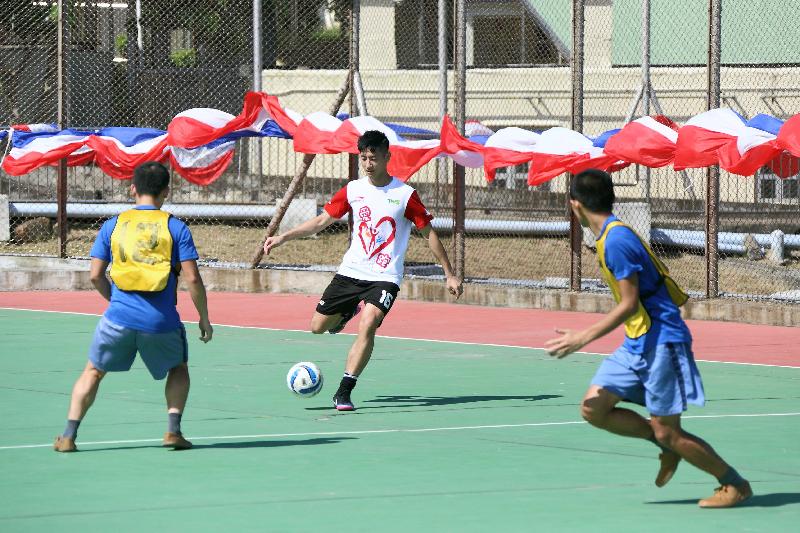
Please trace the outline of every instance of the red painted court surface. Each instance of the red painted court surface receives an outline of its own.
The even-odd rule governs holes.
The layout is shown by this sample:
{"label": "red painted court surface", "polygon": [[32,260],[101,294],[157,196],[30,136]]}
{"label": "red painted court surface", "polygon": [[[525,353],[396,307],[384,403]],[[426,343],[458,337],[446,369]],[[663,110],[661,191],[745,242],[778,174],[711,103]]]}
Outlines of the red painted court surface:
{"label": "red painted court surface", "polygon": [[[483,307],[445,303],[432,303],[398,300],[378,333],[382,336],[541,348],[545,341],[553,337],[555,328],[580,329],[596,321],[600,315],[596,314],[528,309]],[[697,359],[703,360],[800,367],[800,329],[796,328],[707,321],[688,321],[694,340],[694,351]],[[208,296],[212,323],[227,325],[285,329],[306,330],[318,299],[309,295],[212,292]],[[63,292],[34,291],[30,292],[0,292],[0,307],[99,314],[105,310],[106,302],[97,294],[91,291]],[[614,350],[622,340],[622,329],[584,347],[585,352],[606,354]],[[183,320],[196,321],[197,317],[187,292],[179,293],[179,309]],[[350,323],[345,330],[346,334],[355,332],[356,324]]]}

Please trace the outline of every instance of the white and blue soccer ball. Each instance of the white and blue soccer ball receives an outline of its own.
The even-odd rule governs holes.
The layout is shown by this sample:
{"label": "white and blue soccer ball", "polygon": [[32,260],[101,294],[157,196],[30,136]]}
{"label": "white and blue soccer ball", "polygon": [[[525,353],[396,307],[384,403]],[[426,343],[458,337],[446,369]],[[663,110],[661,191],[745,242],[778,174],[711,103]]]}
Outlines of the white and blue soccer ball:
{"label": "white and blue soccer ball", "polygon": [[319,393],[323,385],[323,377],[321,372],[315,364],[310,362],[300,362],[291,367],[287,375],[287,387],[294,393],[301,397],[311,397]]}

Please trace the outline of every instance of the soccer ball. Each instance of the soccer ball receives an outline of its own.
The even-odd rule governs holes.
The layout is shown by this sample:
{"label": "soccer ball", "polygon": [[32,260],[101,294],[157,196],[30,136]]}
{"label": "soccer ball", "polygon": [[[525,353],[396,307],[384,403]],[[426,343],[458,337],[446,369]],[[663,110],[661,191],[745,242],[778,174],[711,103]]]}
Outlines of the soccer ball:
{"label": "soccer ball", "polygon": [[294,393],[302,397],[311,397],[319,393],[323,385],[323,377],[321,372],[315,364],[310,362],[300,362],[291,367],[287,375],[287,387]]}

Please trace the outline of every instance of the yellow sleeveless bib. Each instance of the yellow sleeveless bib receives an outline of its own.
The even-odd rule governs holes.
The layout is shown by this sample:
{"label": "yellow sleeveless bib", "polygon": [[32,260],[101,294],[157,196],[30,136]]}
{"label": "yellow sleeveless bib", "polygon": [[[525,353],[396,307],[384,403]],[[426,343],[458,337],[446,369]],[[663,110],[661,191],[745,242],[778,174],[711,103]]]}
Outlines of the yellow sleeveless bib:
{"label": "yellow sleeveless bib", "polygon": [[608,285],[616,302],[620,302],[619,283],[606,265],[604,250],[606,238],[610,230],[615,227],[622,226],[627,227],[637,236],[647,252],[661,279],[655,290],[649,294],[640,294],[638,308],[635,314],[624,323],[626,336],[633,339],[640,337],[648,331],[653,323],[643,304],[644,300],[654,295],[663,283],[666,287],[669,295],[675,305],[680,307],[688,300],[688,296],[671,277],[665,264],[653,253],[651,249],[632,228],[620,221],[613,221],[608,224],[596,242],[598,262],[604,278]]}
{"label": "yellow sleeveless bib", "polygon": [[127,291],[157,292],[165,289],[172,269],[171,264],[173,241],[168,228],[169,213],[159,210],[145,210],[131,209],[120,214],[111,236],[112,261],[110,275],[117,288]]}

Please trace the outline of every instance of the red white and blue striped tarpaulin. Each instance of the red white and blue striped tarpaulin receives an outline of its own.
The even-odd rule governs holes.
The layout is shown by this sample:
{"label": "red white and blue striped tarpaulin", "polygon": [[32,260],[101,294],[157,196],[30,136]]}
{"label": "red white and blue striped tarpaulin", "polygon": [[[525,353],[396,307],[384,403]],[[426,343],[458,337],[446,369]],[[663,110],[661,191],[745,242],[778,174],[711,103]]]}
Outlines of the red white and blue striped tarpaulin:
{"label": "red white and blue striped tarpaulin", "polygon": [[[785,121],[763,114],[747,119],[727,108],[715,109],[694,116],[682,126],[663,116],[645,116],[593,137],[560,126],[537,132],[514,127],[494,131],[475,121],[467,121],[465,136],[460,135],[450,119],[446,116],[438,133],[380,121],[370,116],[351,117],[317,112],[304,115],[283,107],[276,97],[263,93],[250,92],[245,95],[242,111],[237,116],[212,108],[192,108],[173,118],[166,131],[148,128],[110,127],[95,130],[59,129],[50,124],[16,125],[0,133],[0,141],[8,138],[1,169],[11,175],[21,175],[66,158],[69,166],[94,165],[115,179],[130,179],[136,166],[146,161],[169,162],[178,174],[194,184],[209,185],[231,165],[236,141],[246,137],[270,137],[290,139],[296,152],[310,154],[357,153],[357,138],[367,130],[380,130],[388,136],[392,155],[388,172],[405,181],[435,157],[448,157],[469,168],[484,168],[487,180],[492,181],[498,168],[528,163],[528,184],[538,185],[566,172],[576,173],[587,168],[599,168],[613,172],[634,163],[652,168],[671,166],[675,170],[717,165],[731,173],[748,176],[767,166],[783,178],[800,171],[800,114]],[[428,140],[407,140],[428,133]]]}

